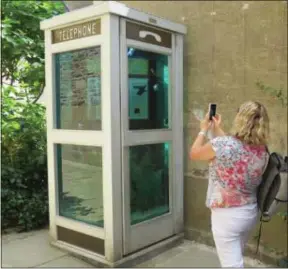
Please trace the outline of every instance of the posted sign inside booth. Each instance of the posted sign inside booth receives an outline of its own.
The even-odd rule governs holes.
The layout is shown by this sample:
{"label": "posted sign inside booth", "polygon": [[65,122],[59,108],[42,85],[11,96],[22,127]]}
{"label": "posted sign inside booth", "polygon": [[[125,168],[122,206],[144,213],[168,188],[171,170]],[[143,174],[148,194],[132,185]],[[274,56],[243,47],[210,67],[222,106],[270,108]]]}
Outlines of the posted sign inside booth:
{"label": "posted sign inside booth", "polygon": [[79,24],[74,25],[63,28],[57,29],[52,31],[52,44],[68,41],[82,38],[101,34],[101,21],[102,20],[98,19],[96,20],[90,21]]}

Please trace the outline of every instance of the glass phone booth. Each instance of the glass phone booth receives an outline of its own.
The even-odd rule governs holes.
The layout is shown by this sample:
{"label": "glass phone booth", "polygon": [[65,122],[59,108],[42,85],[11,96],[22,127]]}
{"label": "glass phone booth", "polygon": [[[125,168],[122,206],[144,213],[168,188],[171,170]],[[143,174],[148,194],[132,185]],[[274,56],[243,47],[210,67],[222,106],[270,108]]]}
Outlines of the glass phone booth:
{"label": "glass phone booth", "polygon": [[56,246],[88,259],[92,262],[114,267],[122,265],[135,258],[180,240],[183,236],[183,37],[186,32],[185,26],[129,8],[123,4],[112,1],[106,1],[101,4],[88,6],[41,22],[41,29],[45,30],[45,45],[47,112],[47,127],[50,227],[51,243]]}

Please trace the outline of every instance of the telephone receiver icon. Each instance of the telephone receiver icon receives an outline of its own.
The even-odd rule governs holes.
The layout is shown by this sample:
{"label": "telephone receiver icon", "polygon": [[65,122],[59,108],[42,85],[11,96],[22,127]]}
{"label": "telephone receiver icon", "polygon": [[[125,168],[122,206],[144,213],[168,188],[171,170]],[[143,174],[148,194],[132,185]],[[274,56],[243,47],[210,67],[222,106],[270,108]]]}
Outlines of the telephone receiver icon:
{"label": "telephone receiver icon", "polygon": [[155,33],[148,31],[140,31],[139,33],[139,37],[144,39],[145,38],[150,35],[151,36],[153,36],[156,41],[160,43],[161,43],[162,39],[161,36]]}

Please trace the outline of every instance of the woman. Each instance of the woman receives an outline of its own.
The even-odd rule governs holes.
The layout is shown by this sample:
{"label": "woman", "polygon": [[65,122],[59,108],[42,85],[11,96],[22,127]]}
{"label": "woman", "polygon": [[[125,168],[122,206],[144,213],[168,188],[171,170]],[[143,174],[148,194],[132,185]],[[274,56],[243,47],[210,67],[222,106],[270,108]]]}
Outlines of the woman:
{"label": "woman", "polygon": [[[268,160],[268,154],[265,147],[269,136],[269,119],[265,107],[260,103],[250,101],[242,104],[234,120],[233,127],[230,135],[226,135],[220,126],[221,122],[221,116],[217,114],[210,123],[207,113],[205,118],[200,124],[200,131],[190,151],[190,159],[197,160],[210,161],[209,170],[209,182],[206,201],[206,206],[211,209],[211,213],[212,231],[219,259],[222,267],[244,267],[243,260],[243,254],[244,246],[248,239],[248,234],[256,223],[258,214],[256,192]],[[209,129],[213,132],[214,138],[209,142],[204,144],[205,138]]]}

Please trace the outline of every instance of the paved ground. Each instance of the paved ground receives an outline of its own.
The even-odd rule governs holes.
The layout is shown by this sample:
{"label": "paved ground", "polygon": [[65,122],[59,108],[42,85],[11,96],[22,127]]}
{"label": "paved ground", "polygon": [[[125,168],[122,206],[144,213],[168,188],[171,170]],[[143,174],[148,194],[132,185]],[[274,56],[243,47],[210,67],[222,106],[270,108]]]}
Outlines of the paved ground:
{"label": "paved ground", "polygon": [[[48,240],[48,230],[41,230],[28,233],[2,235],[2,267],[20,267],[24,268],[55,267],[65,267],[69,268],[78,267],[78,268],[93,267],[93,266],[81,260],[71,256],[67,253],[49,245]],[[219,267],[219,263],[214,249],[191,241],[184,241],[184,243],[179,246],[169,250],[150,260],[136,267]],[[249,259],[245,262],[247,267],[265,267],[265,265],[259,263],[259,262]]]}

